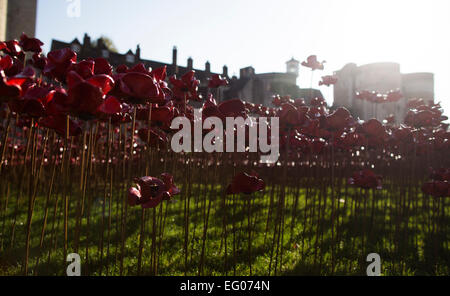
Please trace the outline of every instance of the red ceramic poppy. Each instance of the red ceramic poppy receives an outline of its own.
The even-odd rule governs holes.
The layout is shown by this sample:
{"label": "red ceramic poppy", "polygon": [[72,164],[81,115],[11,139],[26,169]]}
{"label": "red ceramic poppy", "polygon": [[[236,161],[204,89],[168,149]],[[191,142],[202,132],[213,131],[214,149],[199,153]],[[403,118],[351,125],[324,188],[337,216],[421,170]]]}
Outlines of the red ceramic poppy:
{"label": "red ceramic poppy", "polygon": [[110,76],[106,75],[97,75],[85,80],[75,72],[72,71],[67,74],[68,94],[67,103],[70,107],[72,112],[78,116],[89,119],[97,113],[98,109],[103,102],[105,95],[112,89],[114,82]]}
{"label": "red ceramic poppy", "polygon": [[313,71],[316,70],[323,70],[324,68],[324,63],[326,63],[326,61],[320,62],[317,61],[317,57],[316,55],[312,55],[307,58],[307,61],[302,62],[301,65],[312,69]]}
{"label": "red ceramic poppy", "polygon": [[74,71],[84,79],[88,79],[94,75],[94,71],[95,63],[93,60],[84,60],[78,63],[70,65],[69,71]]}
{"label": "red ceramic poppy", "polygon": [[167,70],[167,66],[164,66],[153,70],[150,74],[155,80],[159,82],[161,81],[165,81],[167,73],[166,70]]}
{"label": "red ceramic poppy", "polygon": [[171,197],[180,193],[181,192],[178,188],[174,183],[174,179],[172,175],[168,173],[162,173],[161,175],[161,179],[162,179],[166,187],[166,190],[170,193]]}
{"label": "red ceramic poppy", "polygon": [[20,38],[20,45],[24,51],[38,53],[42,52],[42,50],[41,46],[45,45],[38,39],[34,38],[30,38],[25,34],[23,33]]}
{"label": "red ceramic poppy", "polygon": [[[207,118],[208,117],[217,117],[222,119],[223,120],[225,119],[224,114],[220,111],[216,101],[212,95],[213,94],[210,94],[203,104],[202,109],[202,114],[203,120]],[[222,106],[222,110],[226,111],[225,110],[227,106],[227,104],[226,104]],[[241,105],[239,103],[235,103],[235,104],[239,104],[239,109],[243,110]],[[245,104],[244,107],[245,109]]]}
{"label": "red ceramic poppy", "polygon": [[0,56],[0,71],[6,71],[10,69],[13,65],[13,59],[8,55],[7,55],[3,57]]}
{"label": "red ceramic poppy", "polygon": [[222,102],[218,105],[218,109],[220,112],[225,117],[247,117],[245,105],[242,100],[238,99],[233,99],[231,100],[227,100]]}
{"label": "red ceramic poppy", "polygon": [[9,40],[11,41],[3,42],[1,47],[0,48],[0,49],[9,55],[10,55],[14,57],[18,57],[19,59],[23,60],[24,54],[20,45],[18,41],[16,40]]}
{"label": "red ceramic poppy", "polygon": [[47,112],[46,112],[48,100],[48,95],[51,90],[47,87],[40,87],[36,85],[31,86],[33,87],[28,88],[21,100],[22,104],[22,108],[21,113],[23,113],[36,118],[45,116]]}
{"label": "red ceramic poppy", "polygon": [[[60,115],[50,116],[43,118],[39,121],[39,124],[50,129],[54,130],[59,134],[65,137],[67,132],[66,130],[67,128],[67,116],[62,114]],[[78,136],[82,133],[82,129],[78,123],[71,119],[69,121],[69,136]]]}
{"label": "red ceramic poppy", "polygon": [[151,68],[146,68],[146,66],[142,63],[138,63],[140,64],[137,64],[131,68],[126,70],[127,73],[140,73],[151,76]]}
{"label": "red ceramic poppy", "polygon": [[126,74],[119,80],[119,84],[120,92],[124,95],[124,99],[125,99],[132,103],[147,103],[147,102],[159,104],[165,104],[165,98],[164,93],[161,93],[157,83],[155,79],[149,75],[143,73],[135,72],[131,72]]}
{"label": "red ceramic poppy", "polygon": [[61,82],[65,81],[65,77],[73,63],[76,63],[77,58],[77,54],[68,48],[64,48],[64,49],[53,51],[47,54],[48,61],[43,71],[44,75],[54,78]]}
{"label": "red ceramic poppy", "polygon": [[277,115],[280,119],[280,125],[285,127],[288,126],[295,126],[302,125],[305,121],[307,118],[306,113],[302,112],[297,108],[293,105],[288,103],[284,103],[279,110]]}
{"label": "red ceramic poppy", "polygon": [[450,183],[447,181],[431,181],[423,184],[422,189],[423,193],[439,198],[442,197],[450,197]]}
{"label": "red ceramic poppy", "polygon": [[386,101],[389,102],[396,102],[403,98],[403,96],[399,89],[395,91],[390,91],[386,96]]}
{"label": "red ceramic poppy", "polygon": [[341,130],[347,127],[351,117],[350,113],[347,109],[343,107],[339,107],[339,108],[325,119],[327,127],[328,127],[333,130]]}
{"label": "red ceramic poppy", "polygon": [[382,189],[382,183],[381,185],[382,178],[380,175],[376,175],[372,170],[366,169],[361,171],[355,172],[351,178],[349,178],[348,183],[355,186],[365,189],[378,189],[378,190]]}
{"label": "red ceramic poppy", "polygon": [[32,57],[31,61],[31,65],[40,70],[43,70],[45,67],[47,63],[47,58],[44,56],[40,54],[35,53]]}
{"label": "red ceramic poppy", "polygon": [[94,75],[98,75],[103,74],[107,75],[112,76],[112,67],[106,59],[102,58],[95,58],[94,60],[93,58],[94,64]]}
{"label": "red ceramic poppy", "polygon": [[382,123],[375,119],[371,119],[368,121],[363,123],[362,128],[363,131],[368,135],[374,137],[380,137],[385,135],[386,131],[385,127],[382,124]]}
{"label": "red ceramic poppy", "polygon": [[7,101],[11,99],[16,98],[20,96],[22,92],[22,87],[27,80],[28,79],[22,78],[7,78],[4,72],[0,70],[0,101]]}
{"label": "red ceramic poppy", "polygon": [[150,135],[148,128],[142,128],[138,130],[138,135],[140,139],[144,142],[149,143],[148,137],[150,137],[150,146],[153,147],[159,147],[161,148],[166,146],[168,142],[168,138],[165,132],[156,128],[151,128],[150,131]]}
{"label": "red ceramic poppy", "polygon": [[221,86],[225,86],[229,84],[228,83],[227,79],[222,77],[222,76],[218,74],[213,74],[209,80],[208,85],[209,88],[217,88]]}
{"label": "red ceramic poppy", "polygon": [[335,75],[327,75],[329,76],[324,76],[322,77],[322,81],[319,82],[319,86],[324,85],[329,86],[333,85],[337,83],[338,79]]}
{"label": "red ceramic poppy", "polygon": [[239,174],[234,177],[231,184],[227,187],[226,194],[237,194],[242,193],[247,194],[251,194],[255,192],[264,190],[265,186],[265,182],[262,179],[258,178],[257,174],[253,172],[252,174],[248,174],[244,172]]}
{"label": "red ceramic poppy", "polygon": [[356,93],[356,98],[358,99],[367,101],[372,102],[378,102],[384,98],[378,93],[374,91],[370,91],[364,90]]}
{"label": "red ceramic poppy", "polygon": [[173,86],[172,90],[175,98],[183,102],[185,98],[187,101],[192,100],[201,101],[201,96],[198,92],[198,86],[200,85],[200,81],[195,78],[195,71],[189,71],[180,78],[182,79],[177,79],[175,75],[169,78],[170,81]]}
{"label": "red ceramic poppy", "polygon": [[101,105],[99,106],[97,111],[103,114],[108,115],[113,115],[121,112],[122,111],[122,107],[118,99],[112,96],[109,96],[109,97],[105,99]]}
{"label": "red ceramic poppy", "polygon": [[136,187],[129,188],[128,195],[128,203],[132,206],[137,205],[141,205],[142,208],[153,208],[157,206],[164,200],[169,200],[173,194],[178,194],[179,190],[173,185],[173,180],[169,174],[166,174],[162,176],[165,182],[158,178],[148,176],[135,179]]}
{"label": "red ceramic poppy", "polygon": [[69,113],[70,109],[67,92],[64,88],[57,88],[49,92],[46,99],[47,105],[47,110],[46,110],[48,115],[56,115],[63,114],[65,115]]}

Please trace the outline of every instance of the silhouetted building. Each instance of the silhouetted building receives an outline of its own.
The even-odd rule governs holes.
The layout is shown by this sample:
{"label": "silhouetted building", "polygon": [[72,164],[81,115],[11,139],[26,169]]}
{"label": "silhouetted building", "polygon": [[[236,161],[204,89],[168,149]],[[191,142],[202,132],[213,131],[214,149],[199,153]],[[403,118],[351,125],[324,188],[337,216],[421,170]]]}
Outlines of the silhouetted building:
{"label": "silhouetted building", "polygon": [[[218,96],[220,100],[239,98],[247,101],[266,105],[270,105],[272,100],[272,96],[278,94],[282,96],[290,95],[293,98],[303,98],[307,101],[314,97],[323,97],[321,91],[314,89],[302,89],[298,87],[297,82],[299,70],[299,62],[294,59],[292,59],[286,63],[286,73],[268,73],[256,74],[253,67],[247,67],[240,70],[240,78],[234,77],[229,79],[227,65],[223,66],[222,76],[228,78],[230,82],[229,86],[220,88]],[[117,53],[109,50],[102,38],[97,39],[96,42],[92,42],[89,36],[85,34],[82,43],[77,38],[69,43],[56,40],[52,40],[51,51],[69,47],[78,54],[78,62],[84,59],[102,57],[106,59],[115,67],[123,64],[130,67],[141,62],[147,67],[154,69],[165,66],[167,66],[167,72],[168,76],[175,75],[180,76],[191,70],[195,70],[195,76],[202,82],[199,88],[204,97],[207,93],[208,78],[215,74],[220,74],[211,72],[211,66],[208,60],[205,64],[204,70],[195,69],[193,59],[189,56],[186,67],[178,65],[177,56],[177,48],[174,47],[172,53],[172,64],[149,60],[145,60],[141,58],[141,50],[139,44],[134,52],[130,50],[124,54]]]}
{"label": "silhouetted building", "polygon": [[[431,73],[420,73],[402,74],[400,71],[400,65],[396,63],[376,63],[359,66],[353,63],[345,65],[341,70],[334,72],[339,81],[334,85],[334,106],[338,107],[342,106],[347,108],[351,111],[353,115],[365,120],[376,118],[379,120],[383,120],[391,114],[395,116],[397,123],[402,122],[407,111],[406,105],[409,99],[420,98],[427,102],[434,102],[434,75]],[[385,94],[392,90],[400,90],[404,98],[396,102],[384,103],[377,104],[357,99],[356,92],[365,90],[370,91],[375,91],[381,94]]]}
{"label": "silhouetted building", "polygon": [[[191,70],[195,70],[195,77],[201,81],[199,89],[200,93],[206,97],[208,80],[212,74],[217,74],[211,72],[211,66],[208,60],[205,64],[205,69],[203,70],[194,68],[193,58],[188,58],[186,67],[178,65],[177,54],[177,49],[175,46],[172,51],[172,63],[167,63],[150,60],[141,59],[141,49],[139,45],[137,45],[135,52],[129,50],[124,54],[122,54],[109,50],[102,38],[97,39],[96,42],[92,42],[90,37],[85,33],[82,44],[78,39],[75,39],[69,43],[56,40],[52,40],[51,51],[69,47],[77,53],[78,61],[90,58],[102,57],[108,60],[112,66],[116,67],[123,64],[131,67],[139,63],[143,63],[145,67],[154,69],[167,66],[167,75],[171,76],[175,74],[179,77]],[[228,78],[227,67],[224,65],[222,75]]]}
{"label": "silhouetted building", "polygon": [[[154,69],[167,66],[167,74],[170,76],[175,74],[180,76],[191,70],[195,70],[197,79],[200,79],[202,83],[207,83],[207,79],[213,74],[210,70],[210,63],[206,61],[204,70],[194,68],[193,61],[191,57],[188,58],[186,67],[178,65],[177,56],[177,48],[174,46],[172,53],[172,63],[166,63],[157,61],[142,59],[141,56],[141,49],[138,44],[134,53],[131,49],[124,54],[119,53],[109,50],[102,38],[97,39],[95,43],[91,41],[91,37],[86,34],[85,33],[82,44],[78,39],[75,39],[69,43],[56,40],[52,40],[51,51],[69,47],[77,53],[78,61],[90,58],[102,57],[108,60],[112,66],[116,67],[123,64],[131,67],[139,63],[143,63],[147,68],[150,67]],[[227,73],[223,73],[221,74],[227,77]]]}
{"label": "silhouetted building", "polygon": [[303,98],[308,101],[315,97],[323,97],[321,92],[316,89],[301,89],[297,84],[297,80],[299,73],[299,62],[293,58],[286,63],[286,73],[263,73],[257,74],[252,66],[240,69],[239,79],[235,76],[232,77],[229,87],[223,92],[226,99],[238,98],[251,102],[268,106],[270,106],[273,95],[290,96],[293,98]]}

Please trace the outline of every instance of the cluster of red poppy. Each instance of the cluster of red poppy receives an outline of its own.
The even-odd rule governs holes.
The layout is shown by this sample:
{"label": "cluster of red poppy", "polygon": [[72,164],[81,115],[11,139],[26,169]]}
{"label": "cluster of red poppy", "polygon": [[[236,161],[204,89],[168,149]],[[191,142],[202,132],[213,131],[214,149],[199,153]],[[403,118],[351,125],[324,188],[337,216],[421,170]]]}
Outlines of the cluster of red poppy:
{"label": "cluster of red poppy", "polygon": [[[90,59],[77,62],[77,54],[68,48],[51,52],[46,57],[40,54],[43,43],[36,39],[22,35],[20,42],[15,40],[0,43],[0,50],[3,54],[0,60],[0,96],[3,102],[8,103],[10,110],[17,114],[36,119],[40,125],[53,129],[64,135],[66,128],[59,128],[65,125],[66,116],[70,114],[71,136],[78,136],[82,122],[73,118],[85,121],[94,119],[105,120],[109,118],[116,123],[130,122],[133,106],[155,104],[156,109],[151,111],[158,121],[158,113],[171,112],[175,109],[180,111],[174,115],[185,112],[187,103],[191,100],[201,100],[198,88],[200,81],[195,78],[194,71],[190,71],[178,79],[176,76],[170,77],[171,89],[166,81],[166,68],[146,69],[143,64],[139,64],[132,68],[122,65],[113,70],[108,61],[102,58]],[[209,88],[215,88],[226,85],[227,81],[219,75],[213,75],[209,82]],[[27,52],[33,52],[33,57],[27,60]]]}
{"label": "cluster of red poppy", "polygon": [[443,169],[433,170],[430,177],[431,181],[424,183],[422,187],[422,191],[426,194],[430,195],[434,197],[450,197],[450,169],[441,168]]}
{"label": "cluster of red poppy", "polygon": [[392,90],[389,92],[385,94],[381,94],[375,91],[370,91],[364,90],[356,93],[356,97],[357,99],[379,104],[380,103],[388,103],[397,102],[403,98],[403,96],[400,90]]}
{"label": "cluster of red poppy", "polygon": [[[2,102],[7,104],[12,115],[18,115],[24,126],[28,126],[32,118],[39,126],[55,130],[59,135],[77,136],[81,134],[86,123],[93,120],[110,121],[114,126],[136,120],[137,136],[145,143],[155,147],[166,146],[174,130],[170,129],[172,118],[183,116],[194,121],[194,110],[189,101],[203,101],[198,89],[200,83],[193,70],[178,78],[174,76],[167,79],[166,68],[148,69],[142,64],[129,68],[123,64],[115,69],[103,58],[89,59],[77,62],[77,54],[68,48],[51,52],[45,57],[41,52],[42,41],[22,35],[19,41],[14,40],[0,43],[0,97]],[[423,101],[410,101],[410,109],[402,126],[394,126],[389,118],[386,125],[373,118],[366,122],[354,118],[346,108],[339,108],[331,112],[323,98],[313,98],[308,106],[302,98],[273,96],[273,108],[236,99],[218,103],[210,93],[202,105],[203,119],[212,116],[222,118],[256,116],[256,124],[259,116],[280,118],[280,150],[291,161],[302,161],[303,156],[316,155],[332,151],[351,154],[363,148],[381,151],[383,155],[408,153],[414,150],[419,155],[430,151],[447,151],[450,147],[450,137],[447,124],[442,123],[446,118],[439,104],[425,105]],[[261,190],[265,185],[254,175],[241,174],[236,176],[226,192],[233,193],[241,192],[247,193]],[[358,98],[374,102],[394,102],[402,98],[400,91],[393,91],[383,95],[373,92],[363,91],[357,94]],[[368,171],[362,171],[351,179],[356,186],[375,188],[379,187],[379,178]],[[323,70],[325,61],[319,63],[316,56],[311,56],[301,64],[314,70]],[[228,85],[227,80],[219,75],[213,75],[209,80],[209,89]],[[149,197],[138,193],[139,189],[133,189],[132,203],[145,204]],[[329,86],[337,82],[336,76],[323,76],[320,84]],[[156,178],[141,182],[143,187],[145,183],[159,184]]]}
{"label": "cluster of red poppy", "polygon": [[364,189],[378,189],[378,190],[382,189],[382,176],[378,175],[377,175],[372,171],[368,169],[364,169],[366,170],[359,171],[354,173],[352,177],[348,180],[349,185],[353,185]]}

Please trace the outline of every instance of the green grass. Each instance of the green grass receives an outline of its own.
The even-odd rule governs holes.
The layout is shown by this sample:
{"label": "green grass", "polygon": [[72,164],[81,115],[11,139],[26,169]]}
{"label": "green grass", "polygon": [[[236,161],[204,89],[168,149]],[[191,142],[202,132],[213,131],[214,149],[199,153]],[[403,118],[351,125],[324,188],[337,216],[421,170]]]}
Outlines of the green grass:
{"label": "green grass", "polygon": [[[151,274],[153,216],[156,212],[158,275],[199,275],[203,238],[204,220],[211,200],[202,275],[249,275],[248,231],[247,222],[248,216],[246,200],[251,199],[252,239],[252,275],[264,275],[273,274],[282,275],[365,275],[368,263],[364,260],[368,254],[374,252],[381,255],[383,275],[450,275],[450,258],[448,230],[449,208],[445,208],[445,216],[438,219],[433,216],[433,201],[423,197],[404,196],[403,203],[389,197],[377,198],[371,228],[371,198],[367,202],[367,211],[363,212],[363,198],[357,190],[337,191],[333,214],[331,210],[331,195],[317,190],[307,194],[305,189],[287,188],[285,198],[285,207],[278,207],[281,195],[278,188],[268,186],[264,193],[257,193],[251,196],[234,196],[226,196],[226,209],[224,209],[222,188],[189,183],[189,188],[182,188],[182,192],[191,192],[189,211],[189,241],[187,266],[185,265],[184,238],[184,215],[185,195],[176,196],[173,203],[164,202],[162,207],[146,210],[142,271],[143,275]],[[82,273],[92,275],[119,275],[121,252],[121,219],[124,197],[122,191],[114,192],[111,201],[111,223],[108,237],[109,196],[106,203],[103,230],[104,251],[102,260],[99,252],[102,233],[103,187],[91,195],[90,220],[87,228],[87,206],[83,216],[78,254],[82,257]],[[29,275],[65,275],[67,264],[64,259],[64,215],[62,197],[58,195],[57,213],[54,217],[56,194],[50,200],[46,234],[42,248],[39,248],[46,196],[38,196],[32,222]],[[14,191],[5,212],[2,201],[0,275],[22,275],[25,250],[28,197],[23,197],[19,204],[14,243],[10,243],[16,200]],[[128,208],[123,269],[123,275],[136,275],[140,235],[141,207]],[[79,192],[73,190],[69,200],[68,241],[68,253],[74,252],[75,224],[76,208]],[[277,255],[277,225],[283,225],[285,231],[280,235]],[[225,253],[224,214],[226,218],[227,243],[226,266]],[[161,237],[159,229],[163,223],[165,228]],[[293,211],[295,202],[298,197],[297,211]],[[359,201],[359,209],[354,209],[355,201]],[[89,261],[86,260],[86,247],[89,253]],[[233,237],[236,245],[233,254]],[[334,234],[332,238],[332,223]]]}

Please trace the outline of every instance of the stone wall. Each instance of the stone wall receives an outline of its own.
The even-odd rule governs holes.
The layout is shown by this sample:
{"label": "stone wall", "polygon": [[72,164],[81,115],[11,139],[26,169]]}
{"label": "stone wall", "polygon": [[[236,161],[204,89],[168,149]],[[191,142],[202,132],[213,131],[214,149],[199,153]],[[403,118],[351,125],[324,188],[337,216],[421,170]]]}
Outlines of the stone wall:
{"label": "stone wall", "polygon": [[[431,73],[421,73],[401,74],[400,65],[396,63],[375,63],[357,67],[355,64],[348,64],[335,73],[338,78],[338,82],[334,87],[334,106],[338,107],[342,106],[347,108],[351,111],[353,115],[365,120],[376,118],[381,121],[391,114],[395,116],[397,123],[402,123],[407,110],[406,104],[409,99],[414,98],[422,98],[428,101],[433,101],[434,97],[434,75]],[[356,99],[355,92],[364,90],[375,91],[385,94],[392,90],[397,90],[398,88],[406,98],[394,103],[390,103],[376,104]]]}
{"label": "stone wall", "polygon": [[36,25],[37,9],[37,0],[9,0],[8,3],[7,16],[8,14],[7,26],[6,31],[7,29],[6,39],[9,40],[14,39],[18,39],[23,32],[27,34],[28,36],[33,37],[35,36]]}

